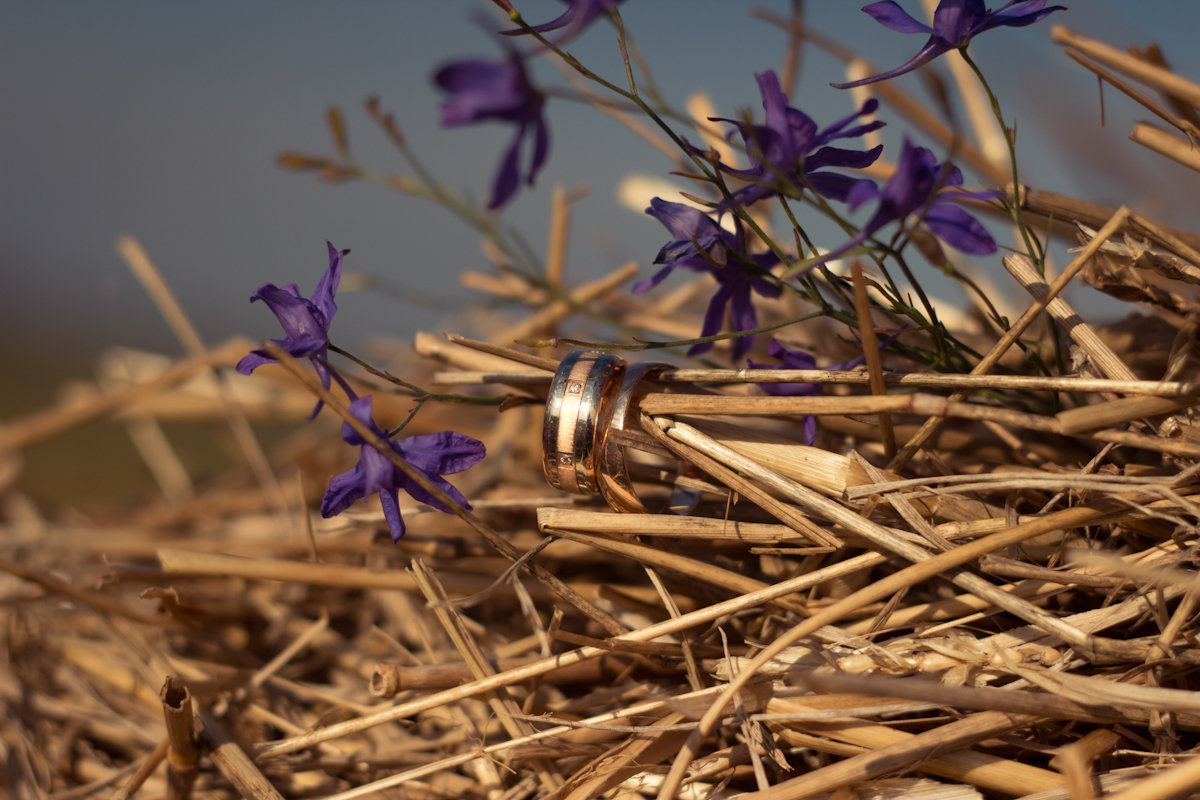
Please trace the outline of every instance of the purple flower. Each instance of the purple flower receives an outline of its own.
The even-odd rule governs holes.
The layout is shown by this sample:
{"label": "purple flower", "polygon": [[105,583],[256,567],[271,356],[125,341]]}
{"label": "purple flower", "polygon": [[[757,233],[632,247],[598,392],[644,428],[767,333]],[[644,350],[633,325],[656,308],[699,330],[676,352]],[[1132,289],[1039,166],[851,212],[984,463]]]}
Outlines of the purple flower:
{"label": "purple flower", "polygon": [[[321,503],[321,515],[326,518],[339,514],[359,499],[377,492],[394,541],[398,541],[406,529],[399,510],[397,491],[402,489],[415,499],[449,513],[453,512],[407,476],[385,456],[367,443],[353,428],[343,422],[342,438],[349,444],[361,446],[359,461],[355,467],[333,478]],[[372,417],[372,398],[369,394],[354,401],[350,408],[355,416],[389,444],[392,450],[462,506],[469,509],[469,505],[460,492],[441,476],[462,471],[481,461],[485,455],[485,446],[474,438],[452,431],[411,436],[399,441],[391,441],[387,433],[376,425]]]}
{"label": "purple flower", "polygon": [[881,189],[872,181],[865,179],[855,184],[848,193],[847,202],[852,211],[870,200],[879,201],[875,213],[850,241],[824,257],[826,261],[835,259],[858,245],[889,223],[903,220],[911,214],[921,211],[921,221],[944,241],[962,252],[974,255],[984,255],[996,252],[998,246],[981,223],[954,203],[962,199],[991,199],[999,194],[993,191],[975,192],[947,191],[964,183],[961,171],[948,163],[938,163],[931,150],[914,146],[906,139],[894,173]]}
{"label": "purple flower", "polygon": [[1037,22],[1057,10],[1066,10],[1062,5],[1045,8],[1045,0],[1011,0],[997,10],[987,10],[983,0],[941,0],[934,13],[932,28],[914,19],[892,0],[884,0],[865,6],[862,10],[890,29],[904,33],[924,33],[930,36],[919,52],[899,67],[861,80],[832,85],[836,88],[844,89],[889,79],[914,70],[948,51],[966,47],[972,38],[982,32],[999,27],[1023,27]]}
{"label": "purple flower", "polygon": [[[782,369],[808,370],[817,369],[815,358],[805,351],[788,349],[777,340],[772,340],[767,353],[782,362],[781,366],[763,364],[747,361],[751,369]],[[823,385],[815,383],[767,383],[758,385],[764,393],[775,396],[810,396],[823,394]],[[859,355],[848,360],[823,368],[832,371],[850,370],[865,363],[865,355]],[[806,416],[803,423],[806,442],[812,446],[816,440],[817,428],[816,417]],[[897,336],[893,335],[879,345],[881,350]]]}
{"label": "purple flower", "polygon": [[486,120],[496,120],[516,124],[517,131],[501,162],[494,181],[488,207],[494,209],[504,205],[515,194],[521,179],[521,150],[528,135],[533,134],[532,162],[523,178],[530,186],[545,160],[549,144],[548,130],[542,115],[544,97],[529,81],[521,59],[515,54],[507,60],[498,62],[470,59],[450,63],[440,68],[434,76],[435,83],[451,96],[442,104],[441,124],[447,127],[471,124]]}
{"label": "purple flower", "polygon": [[[553,43],[558,47],[573,39],[581,33],[597,18],[606,14],[626,0],[560,0],[568,6],[567,10],[555,19],[537,26],[531,26],[532,30],[541,33],[566,28],[565,32]],[[525,29],[515,29],[502,32],[506,35],[517,35],[525,33]]]}
{"label": "purple flower", "polygon": [[[250,298],[251,302],[262,300],[277,318],[287,338],[271,340],[295,358],[309,358],[325,389],[330,388],[331,376],[337,377],[339,383],[353,398],[353,393],[340,377],[329,367],[327,359],[328,331],[337,308],[334,298],[340,278],[343,257],[351,250],[339,251],[328,241],[329,265],[310,299],[301,296],[295,283],[280,288],[270,283],[263,284]],[[277,361],[263,350],[254,350],[238,362],[236,369],[240,374],[250,375],[260,365]],[[314,416],[322,408],[320,401],[313,412]]]}
{"label": "purple flower", "polygon": [[[665,265],[655,275],[633,286],[634,293],[645,292],[662,281],[677,267],[711,273],[720,286],[711,300],[704,318],[701,337],[713,336],[720,330],[728,309],[732,330],[741,331],[758,327],[756,314],[750,296],[752,291],[769,298],[779,297],[781,288],[766,278],[764,273],[780,262],[772,251],[755,255],[747,254],[744,231],[741,222],[735,219],[735,232],[726,231],[705,213],[690,206],[654,198],[646,212],[661,222],[675,238],[661,249],[653,263]],[[739,337],[733,343],[733,358],[740,358],[752,346],[753,336]],[[688,354],[700,354],[712,348],[712,342],[693,344]]]}
{"label": "purple flower", "polygon": [[824,197],[842,201],[857,179],[837,173],[824,171],[828,167],[864,168],[874,163],[881,153],[882,146],[863,151],[833,147],[828,144],[837,139],[858,137],[884,126],[881,121],[852,125],[858,119],[874,112],[879,104],[871,98],[857,111],[821,131],[809,116],[788,104],[775,72],[770,70],[757,75],[765,116],[763,125],[754,125],[736,120],[717,118],[711,119],[734,125],[742,139],[752,165],[749,169],[739,170],[721,166],[728,174],[753,184],[734,193],[735,205],[745,205],[780,193],[794,195],[808,184]]}

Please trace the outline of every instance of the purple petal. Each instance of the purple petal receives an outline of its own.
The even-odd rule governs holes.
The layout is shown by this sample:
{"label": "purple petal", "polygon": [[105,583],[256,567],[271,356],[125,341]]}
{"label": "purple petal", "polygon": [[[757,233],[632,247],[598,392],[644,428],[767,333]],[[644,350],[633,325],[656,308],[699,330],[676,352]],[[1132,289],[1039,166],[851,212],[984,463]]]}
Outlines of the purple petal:
{"label": "purple petal", "polygon": [[[322,355],[318,354],[309,357],[314,369],[318,375],[324,388],[329,389],[331,385],[331,378],[333,371],[328,366]],[[339,375],[339,383],[343,383]]]}
{"label": "purple petal", "polygon": [[934,203],[925,215],[923,221],[939,238],[962,252],[974,255],[986,255],[996,252],[998,248],[994,240],[981,223],[963,209],[945,202]]}
{"label": "purple petal", "polygon": [[1066,10],[1066,7],[1056,5],[1049,8],[1044,8],[1045,0],[1027,0],[1023,2],[1011,2],[997,10],[987,24],[987,28],[1000,26],[1017,27],[1022,27],[1030,25],[1039,21],[1055,11]]}
{"label": "purple petal", "polygon": [[[532,30],[543,33],[563,28],[568,29],[554,41],[555,45],[560,46],[582,33],[596,18],[605,14],[611,9],[621,4],[625,0],[562,0],[570,6],[558,17],[548,22],[531,27]],[[500,32],[505,35],[519,35],[525,33],[525,29],[511,29]]]}
{"label": "purple petal", "polygon": [[852,212],[857,210],[862,204],[877,199],[883,194],[873,180],[867,179],[859,179],[849,190],[846,197],[846,202],[849,208]]}
{"label": "purple petal", "polygon": [[[383,438],[387,438],[385,434],[376,424],[373,419],[372,412],[373,398],[369,394],[358,398],[351,403],[350,408],[351,413],[361,422],[366,425],[374,432]],[[347,423],[343,422],[342,429],[342,439],[352,445],[365,445],[365,441],[359,433]]]}
{"label": "purple petal", "polygon": [[[542,33],[558,29],[569,25],[574,19],[578,13],[576,6],[570,6],[560,15],[551,21],[534,26],[530,26],[532,30]],[[516,29],[510,33],[525,33],[524,29]]]}
{"label": "purple petal", "polygon": [[[883,199],[880,210],[889,205],[893,219],[900,219],[926,204],[931,194],[939,188],[939,176],[942,170],[932,152],[926,148],[914,146],[906,138],[895,170],[882,189]],[[952,173],[947,171],[944,179],[952,178]]]}
{"label": "purple petal", "polygon": [[946,192],[947,198],[957,201],[964,199],[982,200],[983,201],[994,200],[1004,195],[1000,190],[981,190],[979,191],[964,191]]}
{"label": "purple petal", "polygon": [[882,152],[882,144],[865,151],[840,148],[829,146],[823,147],[805,159],[805,166],[806,172],[815,170],[830,166],[857,169],[861,169],[871,165],[876,161]]}
{"label": "purple petal", "polygon": [[823,197],[841,202],[846,202],[850,192],[862,179],[831,172],[816,172],[808,176],[809,181],[813,188]]}
{"label": "purple petal", "polygon": [[281,341],[277,342],[295,357],[316,357],[323,353],[328,345],[328,340],[324,335],[295,339],[285,342]]}
{"label": "purple petal", "polygon": [[[413,499],[426,504],[438,510],[450,513],[454,513],[449,507],[434,497],[422,487],[402,474],[399,480],[399,486],[405,490]],[[443,478],[436,475],[426,475],[432,484],[437,486],[459,505],[470,511],[471,506],[459,490]]]}
{"label": "purple petal", "polygon": [[669,263],[650,278],[636,283],[632,288],[632,293],[644,293],[660,283],[675,269],[676,263]]}
{"label": "purple petal", "polygon": [[398,542],[405,532],[406,528],[399,509],[396,489],[382,489],[378,493],[383,512],[394,542]]}
{"label": "purple petal", "polygon": [[324,338],[326,333],[326,322],[319,309],[308,300],[298,296],[291,291],[292,287],[279,288],[272,284],[265,284],[252,296],[252,300],[262,300],[277,318],[289,340],[294,341],[307,340],[314,337]]}
{"label": "purple petal", "polygon": [[772,69],[755,76],[759,87],[765,114],[764,121],[767,128],[778,133],[786,132],[790,126],[787,98],[783,92],[777,75]]}
{"label": "purple petal", "polygon": [[986,19],[987,11],[983,0],[941,0],[934,13],[933,24],[934,35],[939,37],[954,48],[965,45],[973,34]]}
{"label": "purple petal", "polygon": [[931,36],[918,53],[898,67],[863,79],[844,83],[832,83],[833,88],[846,89],[886,80],[911,72],[954,48],[949,43],[937,36]]}
{"label": "purple petal", "polygon": [[[719,333],[725,318],[726,307],[732,293],[732,286],[723,284],[712,297],[705,314],[700,334],[700,338],[711,336]],[[704,342],[693,345],[688,351],[688,355],[697,355],[712,349],[714,342]]]}
{"label": "purple petal", "polygon": [[949,164],[941,164],[937,172],[938,184],[939,189],[961,186],[965,182],[961,170],[954,166]]}
{"label": "purple petal", "polygon": [[368,445],[363,445],[360,449],[360,458],[359,463],[363,472],[364,494],[370,494],[385,488],[396,488],[403,479],[403,474],[395,464],[383,453]]}
{"label": "purple petal", "polygon": [[[781,365],[760,364],[752,361],[747,362],[752,369],[816,369],[815,357],[804,351],[787,348],[774,338],[768,348],[768,354],[781,361]],[[804,383],[786,383],[760,384],[760,388],[764,393],[775,396],[809,396],[822,393],[821,384],[806,382]]]}
{"label": "purple petal", "polygon": [[750,287],[761,296],[769,298],[778,298],[782,292],[782,288],[778,282],[769,279],[768,275],[763,273],[769,273],[771,269],[780,263],[774,252],[768,252],[752,256],[750,260],[757,269],[747,267],[744,274],[749,281]]}
{"label": "purple petal", "polygon": [[886,123],[877,120],[851,128],[846,127],[856,120],[873,113],[877,110],[879,104],[877,98],[870,98],[862,104],[859,110],[842,118],[825,129],[817,142],[822,144],[837,138],[851,138],[860,136],[865,133],[873,131],[883,127]]}
{"label": "purple petal", "polygon": [[669,264],[675,267],[682,267],[699,272],[710,272],[724,267],[728,259],[727,233],[699,237],[694,240],[675,240],[664,245],[654,259],[655,264]]}
{"label": "purple petal", "polygon": [[360,464],[355,467],[334,477],[331,481],[322,501],[320,509],[323,518],[329,518],[340,513],[365,495],[364,488],[364,475]]}
{"label": "purple petal", "polygon": [[928,26],[913,18],[892,0],[884,0],[863,7],[862,11],[873,17],[876,21],[893,30],[904,33],[923,33],[932,34],[933,30]]}
{"label": "purple petal", "polygon": [[667,201],[660,198],[652,198],[650,207],[644,211],[663,224],[677,241],[701,240],[705,237],[719,235],[721,231],[720,227],[703,212],[689,205]]}
{"label": "purple petal", "polygon": [[507,61],[463,60],[445,65],[434,74],[434,82],[451,96],[443,102],[441,123],[445,126],[462,125],[490,118],[506,118],[512,115],[515,107],[522,106],[527,100],[522,91],[527,86],[522,86],[519,62]]}
{"label": "purple petal", "polygon": [[549,130],[544,120],[539,115],[534,122],[534,151],[532,157],[532,161],[526,181],[529,185],[533,185],[535,177],[542,167],[547,157],[549,146]]}
{"label": "purple petal", "polygon": [[[814,383],[767,383],[759,384],[759,388],[766,394],[774,396],[807,396],[818,393],[819,385]],[[761,365],[753,362],[749,362],[753,368],[774,369],[781,368],[777,365]]]}
{"label": "purple petal", "polygon": [[240,359],[235,368],[238,373],[245,375],[249,375],[258,367],[268,363],[275,363],[275,359],[266,356],[261,354],[257,351],[254,351]]}
{"label": "purple petal", "polygon": [[[732,330],[737,331],[752,330],[758,326],[757,317],[750,294],[748,285],[744,290],[735,291],[731,293],[729,314]],[[734,339],[732,343],[731,356],[732,360],[737,361],[744,357],[753,345],[755,336],[751,335]]]}
{"label": "purple petal", "polygon": [[804,418],[803,428],[806,444],[810,446],[815,445],[817,437],[817,422],[816,417],[811,415]]}
{"label": "purple petal", "polygon": [[487,455],[483,443],[471,437],[452,431],[443,431],[438,433],[421,434],[408,437],[395,445],[399,453],[415,468],[427,474],[452,474],[463,471],[480,462]]}
{"label": "purple petal", "polygon": [[[782,362],[788,369],[807,370],[816,368],[816,361],[814,356],[806,351],[788,348],[774,338],[768,348],[768,354]],[[803,384],[807,386],[816,384]]]}
{"label": "purple petal", "polygon": [[327,246],[329,253],[329,265],[326,272],[322,277],[315,290],[312,297],[312,302],[323,314],[327,326],[332,319],[337,309],[334,298],[340,279],[343,256],[351,251],[339,251],[327,240]]}
{"label": "purple petal", "polygon": [[280,291],[290,294],[294,298],[300,298],[299,290],[296,284],[288,284],[282,287],[278,287],[271,283],[263,283],[250,298],[250,302],[264,299],[263,292],[267,290]]}
{"label": "purple petal", "polygon": [[455,93],[470,89],[491,79],[495,72],[495,62],[477,59],[467,59],[449,63],[438,69],[434,75],[434,81],[441,88],[451,93]]}
{"label": "purple petal", "polygon": [[520,181],[519,168],[520,148],[525,129],[523,124],[518,130],[500,163],[492,187],[491,197],[488,203],[488,209],[494,209],[499,208],[512,198],[519,186]]}

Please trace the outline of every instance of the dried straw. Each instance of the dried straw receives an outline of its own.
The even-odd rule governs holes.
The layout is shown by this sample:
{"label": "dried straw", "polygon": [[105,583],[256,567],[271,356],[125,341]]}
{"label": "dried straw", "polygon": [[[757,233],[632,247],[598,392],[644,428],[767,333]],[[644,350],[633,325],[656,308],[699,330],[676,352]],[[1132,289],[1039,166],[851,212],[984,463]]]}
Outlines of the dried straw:
{"label": "dried straw", "polygon": [[[415,357],[381,349],[420,385],[510,399],[498,417],[494,406],[424,404],[406,433],[455,428],[487,440],[487,462],[453,478],[473,504],[462,508],[387,447],[393,465],[454,513],[404,502],[409,532],[395,545],[371,501],[331,521],[317,518],[321,489],[354,458],[337,441],[343,420],[376,446],[379,439],[287,353],[249,380],[230,372],[247,341],[206,349],[145,253],[129,238],[120,247],[178,334],[187,356],[174,362],[122,352],[96,385],[0,427],[0,612],[7,668],[0,671],[5,778],[24,796],[67,798],[372,797],[807,797],[1179,797],[1200,780],[1192,750],[1199,731],[1196,556],[1200,451],[1194,420],[1200,387],[1189,371],[1200,237],[1139,216],[1022,186],[1021,209],[1101,228],[1054,279],[1017,254],[1006,259],[1008,289],[1028,300],[1014,325],[964,323],[953,335],[982,355],[969,375],[930,372],[877,345],[877,332],[896,323],[855,269],[840,302],[853,328],[797,325],[786,332],[825,358],[857,336],[868,365],[859,371],[673,368],[655,376],[627,438],[639,488],[686,491],[696,504],[687,514],[615,514],[597,498],[556,494],[540,476],[541,401],[566,348],[529,350],[513,337],[594,334],[579,304],[629,326],[694,335],[710,286],[700,281],[658,299],[629,301],[618,289],[631,269],[572,285],[567,258],[572,196],[556,191],[543,281],[504,271],[465,277],[474,290],[526,307],[518,322],[482,315],[475,337],[418,335]],[[41,509],[11,476],[47,442],[112,418],[142,444],[161,489],[130,507]],[[1195,84],[1170,74],[1156,54],[1128,56],[1059,28],[1054,35],[1084,64],[1184,134],[1197,120]],[[1157,313],[1113,326],[1091,320],[1062,293],[1104,259],[1123,288]],[[223,469],[199,470],[178,430],[218,421],[234,445]],[[242,421],[268,416],[298,427],[259,463]],[[1023,374],[1026,354],[1074,347],[1077,371],[1049,362],[1044,375]],[[879,90],[951,143],[960,134],[892,87]],[[757,384],[819,383],[814,396],[765,396]],[[959,152],[979,169],[1000,172],[977,136]],[[405,418],[411,398],[380,399],[380,425]],[[797,48],[810,40],[797,15],[778,21]],[[803,440],[803,418],[819,419],[817,443]],[[1134,80],[1168,96],[1158,101],[1129,87]],[[932,341],[911,329],[903,341],[921,349]],[[318,398],[331,411],[300,424]]]}

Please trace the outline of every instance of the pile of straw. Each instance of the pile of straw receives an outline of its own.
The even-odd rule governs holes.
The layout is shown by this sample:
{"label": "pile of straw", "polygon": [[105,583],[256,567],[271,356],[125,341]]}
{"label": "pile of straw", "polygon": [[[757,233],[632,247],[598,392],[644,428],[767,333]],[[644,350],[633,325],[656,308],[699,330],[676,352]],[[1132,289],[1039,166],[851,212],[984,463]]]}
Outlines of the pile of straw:
{"label": "pile of straw", "polygon": [[[580,302],[666,336],[695,332],[701,289],[634,305],[623,290],[628,269],[555,300],[510,275],[471,275],[472,286],[538,304],[527,320],[480,340],[420,335],[413,356],[382,353],[394,373],[444,392],[507,397],[503,407],[428,402],[417,419],[424,430],[453,428],[485,440],[489,458],[455,480],[475,508],[456,516],[405,506],[409,533],[393,546],[380,513],[367,504],[329,521],[314,513],[327,478],[348,466],[334,413],[303,423],[314,402],[302,369],[286,362],[243,380],[228,370],[251,342],[206,349],[135,241],[121,249],[174,325],[191,356],[170,365],[125,352],[119,359],[126,382],[73,393],[70,400],[2,428],[0,534],[5,668],[0,670],[0,778],[12,798],[159,797],[489,798],[694,797],[1179,797],[1200,787],[1196,548],[1197,435],[1193,306],[1200,270],[1197,234],[1165,229],[1140,216],[1027,189],[1012,193],[1029,215],[1048,214],[1083,245],[1059,276],[1046,283],[1020,255],[1005,258],[1019,314],[1001,332],[966,314],[956,334],[985,354],[970,375],[916,371],[887,357],[858,372],[671,369],[642,403],[644,434],[678,462],[691,464],[701,504],[691,515],[616,514],[594,499],[554,493],[540,474],[541,404],[558,358],[568,351],[513,347],[514,340],[566,330]],[[22,451],[100,417],[127,427],[162,491],[138,509],[44,514],[24,499],[16,483]],[[1175,123],[1194,131],[1200,86],[1057,28],[1054,36],[1100,75],[1119,70],[1166,93]],[[197,483],[161,427],[175,419],[208,420],[240,461],[225,474]],[[1083,279],[1138,306],[1118,325],[1091,325],[1062,299],[1063,288]],[[1017,347],[1050,352],[1058,332],[1075,359],[1062,375],[1025,376]],[[267,456],[255,440],[252,421],[293,419],[295,431]],[[763,381],[820,382],[819,396],[767,398],[751,385]],[[382,420],[402,420],[413,400],[399,395],[375,408]],[[800,418],[820,417],[817,447],[801,443]],[[1153,138],[1191,168],[1192,148]],[[837,342],[832,327],[807,331]]]}

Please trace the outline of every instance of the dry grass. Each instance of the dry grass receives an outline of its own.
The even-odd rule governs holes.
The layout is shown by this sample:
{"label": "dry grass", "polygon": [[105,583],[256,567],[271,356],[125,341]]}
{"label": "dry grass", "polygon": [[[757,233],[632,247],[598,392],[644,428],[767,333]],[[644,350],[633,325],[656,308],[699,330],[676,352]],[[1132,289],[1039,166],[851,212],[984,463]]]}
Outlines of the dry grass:
{"label": "dry grass", "polygon": [[[520,324],[496,323],[488,342],[421,334],[412,355],[387,350],[388,369],[418,383],[479,394],[510,394],[507,409],[430,403],[417,419],[424,430],[455,428],[487,442],[488,460],[455,480],[475,507],[449,516],[409,504],[409,535],[393,546],[377,509],[364,505],[330,521],[313,512],[326,482],[351,457],[336,436],[345,405],[326,394],[332,412],[303,424],[319,386],[289,359],[246,380],[229,369],[250,343],[204,347],[135,241],[120,249],[166,313],[190,355],[173,365],[126,354],[124,383],[78,390],[61,404],[0,428],[0,583],[6,668],[0,671],[0,776],[13,798],[166,797],[488,798],[695,797],[1171,798],[1200,786],[1196,555],[1200,452],[1191,301],[1199,273],[1194,234],[1163,229],[1137,215],[1024,189],[1024,210],[1090,226],[1081,253],[1049,284],[1019,255],[1007,259],[1019,316],[1005,332],[966,317],[959,335],[985,354],[971,375],[921,372],[891,357],[860,372],[671,369],[642,403],[643,447],[695,467],[683,481],[701,500],[691,515],[615,514],[596,501],[554,493],[541,478],[541,407],[556,360],[567,350],[513,350],[512,340],[568,328],[581,302],[674,337],[680,315],[699,315],[695,291],[635,304],[623,290],[629,267],[556,300],[512,276],[469,275],[471,286],[536,306]],[[17,490],[21,451],[100,418],[126,427],[162,491],[138,508],[41,513]],[[1178,77],[1057,28],[1054,36],[1084,63],[1149,82],[1177,105],[1159,116],[1188,126]],[[194,481],[161,425],[178,418],[213,426],[240,462],[215,479]],[[1060,295],[1077,280],[1091,281],[1155,314],[1110,326],[1089,324]],[[1013,344],[1050,350],[1047,316],[1058,321],[1077,368],[1053,375],[991,374],[1019,361]],[[296,432],[269,456],[257,446],[251,420],[295,420]],[[771,398],[751,386],[767,380],[823,382],[824,396]],[[557,193],[552,285],[561,286],[568,199]],[[798,417],[818,414],[823,432],[816,448],[799,443]],[[402,420],[412,401],[379,397],[375,409],[383,419]],[[864,281],[856,281],[860,331],[873,334]]]}

